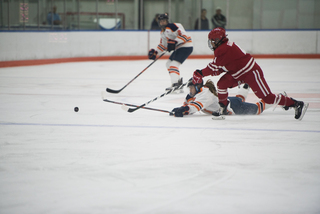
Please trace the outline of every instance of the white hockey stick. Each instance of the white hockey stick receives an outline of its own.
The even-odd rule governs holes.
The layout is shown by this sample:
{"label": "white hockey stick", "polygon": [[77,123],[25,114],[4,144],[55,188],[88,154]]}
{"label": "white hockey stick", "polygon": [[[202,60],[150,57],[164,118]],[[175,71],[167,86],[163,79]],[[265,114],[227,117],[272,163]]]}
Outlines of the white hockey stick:
{"label": "white hockey stick", "polygon": [[130,108],[126,109],[126,111],[131,113],[141,108],[142,108],[150,103],[155,101],[160,98],[168,94],[173,93],[173,92],[182,88],[187,85],[190,81],[191,81],[193,80],[189,80],[189,81],[181,85],[177,88],[174,88],[170,90],[165,93],[164,93],[157,97],[139,106],[135,108]]}

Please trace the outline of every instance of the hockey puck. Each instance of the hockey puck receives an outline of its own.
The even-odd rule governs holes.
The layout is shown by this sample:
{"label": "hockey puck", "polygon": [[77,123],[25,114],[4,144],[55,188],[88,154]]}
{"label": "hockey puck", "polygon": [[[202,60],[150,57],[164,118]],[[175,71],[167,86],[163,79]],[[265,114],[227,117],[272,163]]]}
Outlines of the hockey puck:
{"label": "hockey puck", "polygon": [[75,112],[78,112],[79,110],[78,106],[77,108],[76,106],[74,109]]}

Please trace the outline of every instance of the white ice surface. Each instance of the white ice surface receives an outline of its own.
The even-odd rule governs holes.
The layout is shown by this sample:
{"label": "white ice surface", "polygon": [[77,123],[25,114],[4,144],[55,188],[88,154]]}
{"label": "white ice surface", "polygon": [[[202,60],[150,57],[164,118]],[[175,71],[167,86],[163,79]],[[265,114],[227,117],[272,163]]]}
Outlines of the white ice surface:
{"label": "white ice surface", "polygon": [[[148,65],[151,60],[71,63],[7,68],[0,68],[0,214],[54,214],[58,213],[131,214],[145,213],[160,214],[261,214],[311,214],[320,213],[320,59],[257,59],[273,92],[278,93],[285,91],[292,97],[311,103],[302,122],[294,119],[294,110],[285,111],[280,108],[270,109],[258,116],[228,116],[226,120],[214,121],[208,116],[201,114],[176,118],[165,113],[140,109],[133,113],[123,111],[120,105],[103,102],[99,93],[107,88],[120,89]],[[170,85],[169,75],[165,67],[166,60],[159,60],[119,94],[109,94],[110,100],[140,105],[164,93],[164,89]],[[187,92],[168,95],[147,106],[169,110],[181,105]],[[185,80],[189,79],[195,69],[205,67],[210,59],[193,60],[189,59],[181,67],[181,73]],[[248,100],[253,102],[258,99],[251,93]],[[230,89],[230,95],[234,95],[238,89]],[[73,111],[75,106],[80,107],[78,114]],[[210,77],[216,83],[219,77]]]}

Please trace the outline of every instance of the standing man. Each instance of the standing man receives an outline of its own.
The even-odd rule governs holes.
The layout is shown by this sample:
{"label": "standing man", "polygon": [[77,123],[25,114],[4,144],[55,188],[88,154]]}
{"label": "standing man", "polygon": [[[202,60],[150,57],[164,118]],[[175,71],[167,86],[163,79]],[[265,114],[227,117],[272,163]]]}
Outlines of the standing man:
{"label": "standing man", "polygon": [[55,6],[52,7],[52,12],[49,12],[47,16],[47,19],[48,25],[60,25],[61,23],[61,19],[59,15],[59,14],[56,13],[57,7]]}
{"label": "standing man", "polygon": [[247,83],[251,88],[255,95],[261,99],[267,104],[280,105],[286,110],[287,110],[291,107],[295,109],[295,119],[301,120],[303,117],[307,109],[309,104],[294,99],[281,94],[276,95],[272,93],[266,81],[262,70],[251,55],[242,50],[239,46],[229,40],[224,29],[219,27],[212,30],[208,36],[208,45],[210,49],[214,51],[214,57],[213,62],[209,63],[207,67],[201,70],[196,70],[193,75],[193,84],[201,83],[203,77],[211,75],[213,76],[217,76],[223,73],[225,74],[217,81],[219,103],[221,108],[221,114],[227,114],[227,108],[229,104],[228,95],[228,88],[232,88],[244,83]]}
{"label": "standing man", "polygon": [[217,6],[216,13],[212,18],[211,20],[213,24],[213,28],[221,27],[225,29],[226,22],[226,18],[225,16],[221,14],[221,9],[222,8],[218,7]]}
{"label": "standing man", "polygon": [[[193,50],[193,45],[191,37],[187,33],[184,28],[180,23],[169,23],[168,19],[168,13],[163,14],[159,15],[158,19],[161,29],[160,38],[160,42],[156,49],[150,49],[148,55],[149,59],[155,60],[158,53],[162,53],[166,51],[170,52],[173,51],[168,60],[166,64],[167,69],[169,73],[171,80],[171,87],[165,89],[170,90],[174,88],[178,88],[179,86],[183,84],[182,78],[180,76],[179,66],[186,60]],[[182,88],[179,92],[183,92]]]}
{"label": "standing man", "polygon": [[193,29],[198,30],[208,30],[209,28],[209,22],[206,16],[207,12],[207,10],[206,9],[202,9],[201,11],[201,15],[200,24],[201,28],[199,28],[199,19],[197,19],[195,23],[195,28]]}

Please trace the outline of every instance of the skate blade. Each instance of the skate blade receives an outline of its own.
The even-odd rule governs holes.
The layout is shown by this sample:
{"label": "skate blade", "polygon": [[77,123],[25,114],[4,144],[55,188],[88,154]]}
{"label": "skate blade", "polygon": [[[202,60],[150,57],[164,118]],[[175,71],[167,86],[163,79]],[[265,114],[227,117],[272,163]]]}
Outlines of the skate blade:
{"label": "skate blade", "polygon": [[302,109],[301,115],[299,119],[300,122],[303,118],[308,108],[309,104],[310,103],[304,103],[303,110]]}
{"label": "skate blade", "polygon": [[223,115],[219,115],[221,116],[214,116],[213,115],[212,120],[225,120],[225,116]]}

